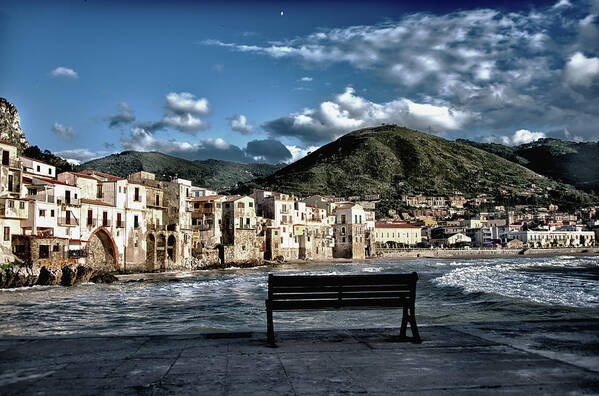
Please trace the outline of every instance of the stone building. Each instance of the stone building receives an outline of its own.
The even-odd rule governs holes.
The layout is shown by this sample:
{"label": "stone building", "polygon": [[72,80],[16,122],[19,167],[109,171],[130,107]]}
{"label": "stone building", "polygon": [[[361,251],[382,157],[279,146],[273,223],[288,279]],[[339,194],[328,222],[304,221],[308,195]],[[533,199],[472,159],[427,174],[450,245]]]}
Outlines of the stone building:
{"label": "stone building", "polygon": [[232,251],[231,255],[225,261],[243,262],[250,261],[261,261],[263,257],[262,241],[258,237],[254,199],[248,196],[240,196],[238,195],[229,197],[222,202],[222,222],[223,226],[222,235],[223,244],[231,247]]}
{"label": "stone building", "polygon": [[359,204],[345,203],[341,203],[336,206],[335,213],[335,223],[333,226],[335,242],[335,246],[333,249],[333,257],[338,258],[365,259],[365,253],[366,240],[365,229],[365,214],[363,209]]}

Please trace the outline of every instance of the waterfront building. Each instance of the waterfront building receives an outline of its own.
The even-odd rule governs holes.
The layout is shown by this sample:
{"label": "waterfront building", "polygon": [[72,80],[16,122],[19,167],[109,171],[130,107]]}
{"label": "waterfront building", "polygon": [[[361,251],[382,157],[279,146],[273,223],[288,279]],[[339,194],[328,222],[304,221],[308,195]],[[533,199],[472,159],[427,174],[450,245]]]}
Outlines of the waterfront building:
{"label": "waterfront building", "polygon": [[359,204],[345,203],[341,203],[335,206],[335,222],[333,226],[335,245],[333,249],[333,257],[339,258],[365,259],[365,254],[366,239],[365,230],[365,215],[364,210]]}
{"label": "waterfront building", "polygon": [[422,236],[420,227],[409,224],[378,222],[375,225],[375,240],[378,246],[385,247],[414,247],[422,241]]}
{"label": "waterfront building", "polygon": [[510,237],[522,241],[527,247],[536,248],[563,247],[589,247],[594,245],[596,240],[595,232],[591,231],[546,230],[529,230],[510,233]]}

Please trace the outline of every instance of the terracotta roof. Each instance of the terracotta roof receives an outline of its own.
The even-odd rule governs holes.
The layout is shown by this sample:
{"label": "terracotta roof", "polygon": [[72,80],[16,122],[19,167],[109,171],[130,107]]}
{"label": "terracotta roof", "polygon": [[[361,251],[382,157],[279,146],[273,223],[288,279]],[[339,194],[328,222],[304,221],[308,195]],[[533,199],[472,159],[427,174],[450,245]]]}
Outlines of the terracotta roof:
{"label": "terracotta roof", "polygon": [[109,206],[113,207],[114,205],[104,202],[100,200],[91,199],[85,198],[81,198],[80,202],[90,204],[105,206]]}
{"label": "terracotta roof", "polygon": [[226,202],[232,202],[238,200],[242,198],[244,198],[244,196],[239,195],[236,195],[228,197],[223,201]]}
{"label": "terracotta roof", "polygon": [[415,229],[420,228],[410,224],[391,223],[377,222],[375,224],[375,228],[392,228],[411,229]]}
{"label": "terracotta roof", "polygon": [[25,159],[37,162],[50,166],[55,167],[55,166],[44,161],[39,160],[24,156],[20,155],[19,158],[24,159]]}
{"label": "terracotta roof", "polygon": [[17,144],[12,142],[7,141],[2,139],[0,139],[0,143],[10,145],[17,147]]}
{"label": "terracotta roof", "polygon": [[97,171],[90,169],[85,169],[80,172],[81,173],[89,175],[97,175],[102,177],[109,178],[115,180],[126,180],[126,179],[113,175],[98,171]]}
{"label": "terracotta roof", "polygon": [[[33,178],[41,181],[53,184],[62,185],[72,187],[77,187],[70,184],[66,183],[51,179],[47,179],[36,175],[37,176],[33,176]],[[33,184],[33,179],[32,182]]]}
{"label": "terracotta roof", "polygon": [[193,202],[199,202],[204,201],[217,200],[226,196],[222,195],[212,195],[210,196],[196,197],[191,200]]}

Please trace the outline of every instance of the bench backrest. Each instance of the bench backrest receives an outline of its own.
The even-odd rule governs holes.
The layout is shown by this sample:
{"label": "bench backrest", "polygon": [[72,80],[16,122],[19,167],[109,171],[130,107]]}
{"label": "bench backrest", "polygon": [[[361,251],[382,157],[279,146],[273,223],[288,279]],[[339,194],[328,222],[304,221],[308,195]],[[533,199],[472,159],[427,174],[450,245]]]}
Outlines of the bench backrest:
{"label": "bench backrest", "polygon": [[331,308],[389,307],[414,307],[415,291],[418,274],[414,272],[410,274],[376,274],[354,275],[277,275],[269,274],[268,300],[272,310],[285,310]]}

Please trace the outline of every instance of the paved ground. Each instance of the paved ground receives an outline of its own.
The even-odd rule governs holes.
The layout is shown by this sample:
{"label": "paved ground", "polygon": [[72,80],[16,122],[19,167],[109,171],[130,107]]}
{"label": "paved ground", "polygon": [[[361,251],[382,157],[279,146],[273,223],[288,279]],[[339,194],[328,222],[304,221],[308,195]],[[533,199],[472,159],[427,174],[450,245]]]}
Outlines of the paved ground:
{"label": "paved ground", "polygon": [[81,395],[90,394],[132,394],[151,395],[174,394],[270,394],[283,395],[342,394],[478,394],[483,393],[536,394],[599,393],[599,319],[565,323],[552,321],[426,326],[421,327],[422,344],[397,342],[397,329],[328,330],[322,331],[286,331],[277,333],[278,348],[266,348],[263,333],[249,333],[104,337],[0,339],[0,395],[57,394]]}

